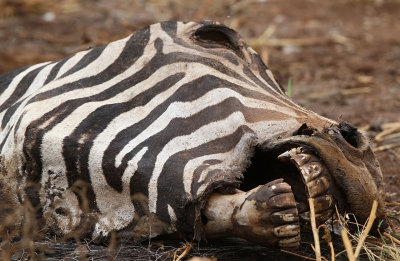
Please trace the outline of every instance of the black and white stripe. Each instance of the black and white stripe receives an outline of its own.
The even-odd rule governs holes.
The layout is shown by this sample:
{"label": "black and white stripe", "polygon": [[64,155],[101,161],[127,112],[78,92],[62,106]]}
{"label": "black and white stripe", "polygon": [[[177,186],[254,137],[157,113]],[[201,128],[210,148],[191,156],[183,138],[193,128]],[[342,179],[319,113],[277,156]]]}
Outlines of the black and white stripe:
{"label": "black and white stripe", "polygon": [[[94,235],[103,234],[137,224],[137,218],[152,214],[165,225],[165,231],[172,231],[187,226],[188,217],[195,216],[196,204],[217,186],[234,186],[247,161],[244,156],[260,141],[283,134],[289,129],[297,129],[302,123],[331,122],[298,106],[287,98],[257,54],[243,42],[235,32],[221,25],[205,23],[164,22],[147,27],[124,39],[113,42],[106,46],[80,52],[64,60],[33,65],[0,77],[0,120],[1,124],[0,147],[6,166],[13,176],[23,177],[23,185],[31,181],[41,185],[41,189],[28,194],[32,202],[42,205],[41,214],[51,220],[65,233],[71,229],[66,212],[73,216],[73,226],[79,225],[81,212],[79,195],[71,189],[78,180],[86,182],[90,210],[98,214]],[[146,204],[135,199],[134,195],[142,195],[147,199]],[[154,230],[151,235],[162,232]],[[213,39],[216,34],[222,37]]]}

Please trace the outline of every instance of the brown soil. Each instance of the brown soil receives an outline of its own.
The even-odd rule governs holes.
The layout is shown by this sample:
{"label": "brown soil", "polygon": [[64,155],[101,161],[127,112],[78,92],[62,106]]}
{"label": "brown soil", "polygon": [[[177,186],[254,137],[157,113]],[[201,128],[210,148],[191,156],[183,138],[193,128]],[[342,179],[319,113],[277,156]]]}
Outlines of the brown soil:
{"label": "brown soil", "polygon": [[[148,24],[164,20],[217,20],[235,28],[261,55],[282,85],[286,87],[290,77],[292,84],[292,98],[303,106],[330,118],[346,120],[364,129],[369,130],[374,146],[388,145],[392,148],[376,152],[381,164],[384,175],[387,202],[400,202],[400,148],[393,145],[400,143],[399,135],[376,141],[373,137],[383,130],[392,129],[395,134],[400,132],[387,123],[400,123],[400,1],[370,0],[308,1],[302,0],[288,1],[268,0],[186,1],[182,0],[152,1],[105,0],[89,1],[68,0],[56,1],[34,0],[0,0],[0,74],[27,65],[50,60],[57,60],[91,46],[101,45],[114,40],[119,39]],[[400,207],[389,207],[390,216],[400,217]],[[393,219],[393,224],[400,234],[400,222]]]}

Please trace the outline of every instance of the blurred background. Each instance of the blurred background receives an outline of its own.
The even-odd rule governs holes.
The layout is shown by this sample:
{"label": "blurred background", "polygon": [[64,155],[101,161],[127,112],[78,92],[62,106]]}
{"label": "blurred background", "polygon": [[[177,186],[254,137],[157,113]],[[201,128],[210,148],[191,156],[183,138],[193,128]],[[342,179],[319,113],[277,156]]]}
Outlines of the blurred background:
{"label": "blurred background", "polygon": [[253,49],[257,51],[278,80],[292,98],[303,106],[335,120],[346,120],[369,133],[383,170],[387,200],[393,202],[390,214],[398,217],[400,213],[398,189],[400,182],[400,0],[226,0],[222,1],[202,0],[138,0],[134,1],[122,0],[60,0],[56,1],[36,0],[0,0],[0,74],[24,66],[44,61],[60,59],[91,46],[98,46],[124,37],[145,26],[159,21],[172,20],[194,21],[213,20],[223,23],[238,31]]}

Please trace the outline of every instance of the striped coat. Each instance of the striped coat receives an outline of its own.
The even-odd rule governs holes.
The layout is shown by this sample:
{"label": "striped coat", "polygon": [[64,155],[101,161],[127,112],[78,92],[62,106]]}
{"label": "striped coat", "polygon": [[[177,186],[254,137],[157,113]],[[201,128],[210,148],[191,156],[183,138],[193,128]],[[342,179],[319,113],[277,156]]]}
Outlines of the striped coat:
{"label": "striped coat", "polygon": [[268,140],[288,136],[304,124],[320,130],[335,123],[295,104],[287,97],[259,56],[245,44],[238,34],[225,26],[212,23],[163,22],[149,26],[127,37],[104,46],[83,51],[60,61],[43,63],[23,68],[0,77],[0,120],[1,124],[0,147],[2,170],[0,183],[3,196],[12,206],[27,199],[36,207],[37,216],[43,218],[46,226],[62,234],[69,233],[84,222],[90,222],[88,230],[94,237],[105,236],[111,231],[130,231],[136,239],[177,232],[199,237],[201,233],[200,214],[207,196],[215,190],[231,191],[238,186],[255,147]]}

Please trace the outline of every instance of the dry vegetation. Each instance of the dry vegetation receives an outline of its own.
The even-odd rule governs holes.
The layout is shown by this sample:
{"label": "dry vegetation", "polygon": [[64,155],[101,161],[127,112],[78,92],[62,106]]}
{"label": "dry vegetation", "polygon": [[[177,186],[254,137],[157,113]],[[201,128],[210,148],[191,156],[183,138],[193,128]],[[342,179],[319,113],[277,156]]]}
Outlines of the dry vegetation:
{"label": "dry vegetation", "polygon": [[[284,85],[291,79],[291,95],[297,102],[325,116],[336,119],[341,118],[356,124],[370,135],[374,149],[381,163],[385,181],[385,191],[390,229],[374,237],[367,235],[370,227],[366,224],[355,224],[356,230],[349,230],[348,218],[341,217],[335,234],[324,226],[309,232],[303,233],[301,247],[294,251],[283,251],[271,250],[230,239],[198,245],[173,241],[153,240],[140,245],[117,241],[114,234],[107,244],[100,245],[81,240],[81,231],[77,231],[64,238],[54,238],[40,230],[31,205],[26,203],[18,209],[9,209],[2,205],[0,218],[1,260],[43,260],[171,260],[186,259],[196,256],[216,260],[275,260],[279,258],[298,260],[314,260],[319,257],[323,260],[352,260],[359,254],[361,260],[400,260],[400,195],[398,191],[400,184],[400,35],[400,2],[379,0],[374,1],[352,0],[330,1],[286,1],[272,0],[266,1],[244,0],[211,1],[155,0],[148,1],[106,0],[89,1],[65,0],[57,1],[35,0],[0,0],[0,73],[38,62],[56,60],[93,45],[100,45],[123,37],[145,25],[164,20],[195,20],[210,19],[222,22],[238,30],[261,55],[263,59],[272,69],[280,82]],[[22,228],[13,226],[18,217],[23,217]],[[22,236],[18,236],[18,230],[22,230]],[[371,218],[375,215],[372,209]]]}

